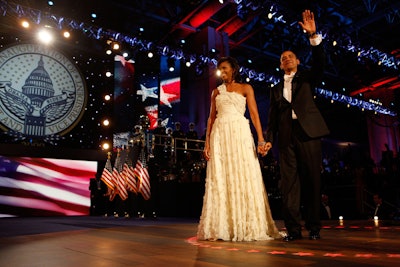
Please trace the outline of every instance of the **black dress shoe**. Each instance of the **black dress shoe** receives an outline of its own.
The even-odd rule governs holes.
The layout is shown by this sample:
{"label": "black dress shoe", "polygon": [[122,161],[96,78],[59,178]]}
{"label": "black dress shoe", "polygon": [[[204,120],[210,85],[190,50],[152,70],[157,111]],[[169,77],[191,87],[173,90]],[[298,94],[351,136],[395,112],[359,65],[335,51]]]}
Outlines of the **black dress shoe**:
{"label": "black dress shoe", "polygon": [[302,235],[300,234],[289,234],[283,238],[283,241],[288,242],[302,239]]}
{"label": "black dress shoe", "polygon": [[310,231],[309,238],[311,240],[317,240],[321,238],[319,231]]}

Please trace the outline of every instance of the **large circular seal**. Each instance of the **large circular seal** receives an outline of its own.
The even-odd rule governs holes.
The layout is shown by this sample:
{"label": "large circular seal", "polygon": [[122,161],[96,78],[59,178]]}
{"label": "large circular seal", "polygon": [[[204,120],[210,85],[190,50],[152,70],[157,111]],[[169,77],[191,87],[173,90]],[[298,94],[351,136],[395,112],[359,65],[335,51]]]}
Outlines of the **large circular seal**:
{"label": "large circular seal", "polygon": [[37,138],[56,135],[63,135],[73,129],[83,115],[87,100],[87,90],[82,75],[74,63],[61,53],[47,46],[35,44],[17,44],[6,48],[0,51],[0,127],[5,131],[19,132],[23,135]]}

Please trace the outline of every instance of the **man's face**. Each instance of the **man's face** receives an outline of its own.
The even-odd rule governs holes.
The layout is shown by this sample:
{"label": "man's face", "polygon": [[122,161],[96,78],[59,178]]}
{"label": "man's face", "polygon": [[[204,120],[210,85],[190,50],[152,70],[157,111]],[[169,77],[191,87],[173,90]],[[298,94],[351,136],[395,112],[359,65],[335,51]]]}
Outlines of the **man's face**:
{"label": "man's face", "polygon": [[295,72],[297,71],[297,67],[300,63],[300,62],[296,56],[292,51],[286,51],[281,54],[280,63],[280,68],[286,72],[284,73],[295,71]]}

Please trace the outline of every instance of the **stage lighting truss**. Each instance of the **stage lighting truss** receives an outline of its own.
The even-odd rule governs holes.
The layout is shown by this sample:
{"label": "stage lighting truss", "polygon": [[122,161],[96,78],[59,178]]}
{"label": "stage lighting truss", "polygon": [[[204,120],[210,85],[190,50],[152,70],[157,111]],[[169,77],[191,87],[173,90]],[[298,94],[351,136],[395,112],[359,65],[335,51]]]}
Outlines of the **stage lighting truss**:
{"label": "stage lighting truss", "polygon": [[[181,59],[192,64],[196,63],[196,75],[202,75],[204,66],[208,64],[216,68],[216,60],[205,55],[188,55],[179,49],[174,49],[168,46],[156,46],[152,41],[143,40],[136,36],[129,36],[115,31],[109,30],[96,26],[59,16],[6,1],[0,1],[0,9],[4,12],[0,13],[4,16],[9,15],[28,18],[37,24],[41,24],[42,20],[54,24],[55,28],[62,29],[66,27],[80,31],[90,38],[94,38],[98,40],[105,39],[111,39],[132,47],[134,47],[140,51],[147,51],[161,55],[165,53]],[[400,69],[400,59],[392,55],[380,51],[372,47],[368,48],[359,47],[356,43],[352,42],[349,36],[345,36],[346,42],[342,44],[342,48],[357,54],[359,58],[365,58],[377,63],[384,67],[396,69]],[[264,81],[273,86],[277,84],[280,80],[278,77],[258,72],[252,69],[242,68],[241,73],[252,80],[259,81]],[[357,99],[357,104],[354,104],[356,98],[350,97],[352,100],[348,104],[357,106],[363,109],[375,110],[375,112],[395,116],[396,113],[382,107],[377,107],[370,103]],[[342,95],[320,88],[316,92],[319,96],[337,98],[336,100],[347,102],[343,99],[349,99],[349,96]],[[274,5],[273,1],[270,1],[270,12],[273,12],[273,18],[275,22],[288,23]],[[234,2],[238,4],[238,9],[243,9],[243,2],[249,2],[254,4],[246,4],[247,8],[255,9],[259,8],[255,1],[249,1],[235,0]],[[327,34],[321,33],[328,42],[332,42]],[[246,16],[246,10],[238,10],[241,16]],[[336,46],[340,46],[339,42]],[[288,24],[294,24],[294,22]]]}

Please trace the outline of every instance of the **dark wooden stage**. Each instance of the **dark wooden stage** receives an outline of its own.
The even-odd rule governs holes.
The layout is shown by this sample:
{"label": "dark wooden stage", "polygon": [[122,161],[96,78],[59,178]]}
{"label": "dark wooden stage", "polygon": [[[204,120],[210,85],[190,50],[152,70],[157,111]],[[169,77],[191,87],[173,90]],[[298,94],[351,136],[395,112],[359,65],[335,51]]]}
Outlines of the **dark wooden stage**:
{"label": "dark wooden stage", "polygon": [[[325,267],[336,266],[344,267],[349,266],[400,266],[400,224],[375,225],[373,221],[344,221],[342,225],[337,221],[324,221],[324,228],[321,232],[322,239],[317,241],[305,239],[288,243],[280,240],[249,242],[227,242],[219,241],[213,242],[197,241],[195,237],[198,219],[168,218],[146,219],[132,218],[92,217],[0,218],[0,266],[55,266],[59,267],[68,266],[203,266],[211,267],[222,266],[270,266],[274,267],[307,266],[321,266]],[[282,221],[277,221],[278,227],[282,229]],[[302,235],[308,235],[305,230]]]}

